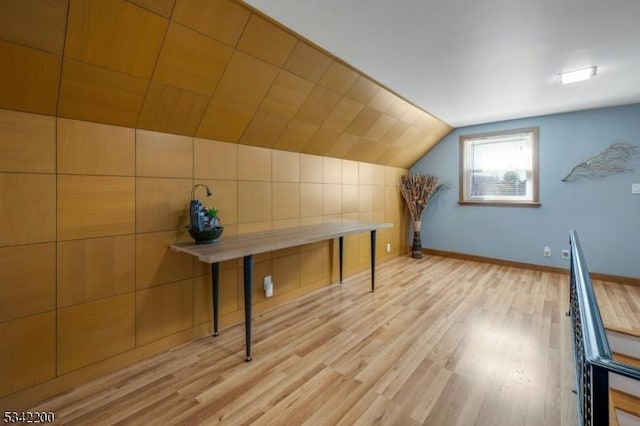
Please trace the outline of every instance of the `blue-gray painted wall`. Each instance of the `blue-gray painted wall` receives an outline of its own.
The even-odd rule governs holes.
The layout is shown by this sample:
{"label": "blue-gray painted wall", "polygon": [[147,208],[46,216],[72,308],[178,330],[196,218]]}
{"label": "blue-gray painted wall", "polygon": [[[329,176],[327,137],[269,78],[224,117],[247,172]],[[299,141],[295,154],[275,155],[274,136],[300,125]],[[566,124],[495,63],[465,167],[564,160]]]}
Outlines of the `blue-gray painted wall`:
{"label": "blue-gray painted wall", "polygon": [[[411,172],[424,172],[436,175],[450,183],[450,189],[441,193],[423,216],[421,233],[422,247],[487,257],[543,265],[568,268],[568,261],[561,258],[561,249],[568,249],[569,230],[577,229],[590,271],[629,277],[640,277],[640,195],[631,194],[631,183],[640,183],[640,172],[617,174],[595,180],[580,179],[572,182],[560,181],[576,164],[599,153],[618,139],[640,146],[640,104],[544,116],[472,126],[456,129],[411,168]],[[539,126],[539,164],[540,208],[473,206],[458,205],[459,183],[459,135],[526,127]],[[552,257],[543,257],[543,249],[546,244],[552,249]]]}

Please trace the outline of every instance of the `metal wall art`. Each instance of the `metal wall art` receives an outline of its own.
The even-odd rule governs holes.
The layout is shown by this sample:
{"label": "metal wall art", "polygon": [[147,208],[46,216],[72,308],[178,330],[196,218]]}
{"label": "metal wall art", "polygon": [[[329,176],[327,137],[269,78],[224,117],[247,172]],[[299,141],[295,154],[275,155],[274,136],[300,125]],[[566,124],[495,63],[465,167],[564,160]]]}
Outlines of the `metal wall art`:
{"label": "metal wall art", "polygon": [[600,153],[588,159],[581,162],[572,169],[562,180],[564,182],[570,182],[582,178],[592,179],[605,177],[612,174],[636,171],[640,169],[640,146],[631,144],[624,142],[615,142],[606,149]]}

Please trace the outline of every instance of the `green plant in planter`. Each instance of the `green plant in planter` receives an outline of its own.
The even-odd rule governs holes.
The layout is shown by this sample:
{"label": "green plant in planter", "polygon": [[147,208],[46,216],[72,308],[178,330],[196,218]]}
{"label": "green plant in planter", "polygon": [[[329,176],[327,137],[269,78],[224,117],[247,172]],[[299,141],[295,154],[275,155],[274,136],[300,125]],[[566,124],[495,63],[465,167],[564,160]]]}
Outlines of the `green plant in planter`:
{"label": "green plant in planter", "polygon": [[204,212],[207,219],[205,221],[205,229],[211,229],[219,226],[220,221],[218,217],[217,218],[218,209],[212,206],[204,208]]}
{"label": "green plant in planter", "polygon": [[205,208],[206,215],[210,218],[208,219],[212,219],[217,217],[218,209],[212,206]]}

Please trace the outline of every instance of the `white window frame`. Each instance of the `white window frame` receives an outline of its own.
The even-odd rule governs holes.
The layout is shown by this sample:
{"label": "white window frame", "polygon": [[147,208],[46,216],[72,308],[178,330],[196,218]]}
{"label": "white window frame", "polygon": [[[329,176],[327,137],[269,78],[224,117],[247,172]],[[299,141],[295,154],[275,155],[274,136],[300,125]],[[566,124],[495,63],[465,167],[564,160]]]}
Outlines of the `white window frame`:
{"label": "white window frame", "polygon": [[[539,136],[539,127],[529,127],[502,131],[473,134],[460,136],[460,159],[459,172],[460,176],[459,193],[459,204],[466,205],[522,206],[529,207],[540,207],[539,194],[538,140]],[[528,137],[525,141],[526,147],[531,153],[531,168],[526,170],[526,195],[505,195],[501,196],[495,195],[470,195],[473,163],[473,147],[485,143],[498,143],[503,142],[512,143],[515,138],[525,133]],[[512,135],[513,139],[509,140]]]}

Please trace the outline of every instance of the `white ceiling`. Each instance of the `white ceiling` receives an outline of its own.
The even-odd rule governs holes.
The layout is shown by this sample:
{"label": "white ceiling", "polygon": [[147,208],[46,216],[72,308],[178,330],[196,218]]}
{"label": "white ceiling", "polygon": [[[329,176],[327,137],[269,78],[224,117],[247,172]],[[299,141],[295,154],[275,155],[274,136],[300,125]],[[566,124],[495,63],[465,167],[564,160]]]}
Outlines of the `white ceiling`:
{"label": "white ceiling", "polygon": [[[640,102],[640,0],[276,0],[245,0],[251,5],[355,67],[418,106],[455,127],[537,115]],[[598,65],[597,77],[589,81],[563,86],[557,82],[558,72]]]}

